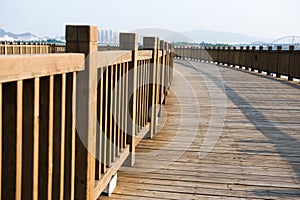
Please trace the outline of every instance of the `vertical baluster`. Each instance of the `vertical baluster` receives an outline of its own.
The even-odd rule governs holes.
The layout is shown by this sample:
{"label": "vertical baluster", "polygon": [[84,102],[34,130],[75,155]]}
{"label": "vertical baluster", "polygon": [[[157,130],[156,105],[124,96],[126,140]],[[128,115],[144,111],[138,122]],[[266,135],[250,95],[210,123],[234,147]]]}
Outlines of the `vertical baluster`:
{"label": "vertical baluster", "polygon": [[118,65],[117,63],[115,66],[114,64],[113,75],[113,85],[112,89],[113,103],[112,123],[113,129],[113,144],[112,161],[115,162],[116,158],[115,158],[117,154],[117,147],[118,147],[117,143],[118,138],[117,121],[117,92],[117,86],[116,88],[117,83]]}
{"label": "vertical baluster", "polygon": [[120,149],[122,151],[124,147],[124,130],[124,88],[125,90],[124,85],[124,69],[125,63],[122,63],[120,67],[120,80],[118,81],[122,81],[120,83],[120,114],[119,118],[120,118]]}
{"label": "vertical baluster", "polygon": [[107,138],[108,138],[107,155],[107,166],[110,167],[111,167],[113,154],[112,156],[113,149],[112,151],[113,145],[113,106],[113,70],[113,66],[110,66],[108,69],[108,130],[107,128],[108,133]]}
{"label": "vertical baluster", "polygon": [[77,72],[73,72],[73,79],[72,84],[73,82],[72,89],[73,87],[72,100],[72,124],[71,149],[71,187],[70,198],[71,200],[74,199],[75,195],[75,160],[76,136],[76,102],[76,96],[77,76]]}
{"label": "vertical baluster", "polygon": [[104,76],[103,74],[104,80],[104,87],[103,96],[105,100],[103,106],[104,104],[103,110],[104,108],[104,124],[103,122],[104,129],[103,146],[102,150],[103,158],[103,173],[107,172],[106,171],[106,167],[108,160],[107,154],[108,150],[108,142],[109,124],[108,126],[109,120],[109,106],[108,102],[109,90],[108,92],[109,88],[108,82],[109,76],[108,68],[110,67],[106,67],[104,71]]}
{"label": "vertical baluster", "polygon": [[145,86],[146,90],[145,101],[146,99],[145,104],[145,112],[144,121],[144,125],[146,125],[148,121],[148,117],[149,105],[149,99],[150,101],[149,92],[149,86],[150,88],[149,81],[149,70],[150,60],[147,60],[146,64],[145,73],[146,80],[145,83],[146,85]]}
{"label": "vertical baluster", "polygon": [[124,138],[124,147],[126,147],[127,143],[127,135],[129,134],[128,123],[129,106],[129,97],[128,99],[129,91],[129,64],[130,63],[126,62],[125,66],[125,70],[124,87],[124,131],[125,129]]}
{"label": "vertical baluster", "polygon": [[37,200],[38,198],[38,170],[39,142],[39,96],[40,98],[39,92],[40,84],[40,80],[39,78],[35,78],[34,81],[34,119],[33,146],[33,200]]}
{"label": "vertical baluster", "polygon": [[95,168],[95,180],[100,180],[101,176],[101,157],[100,159],[101,152],[100,147],[101,149],[101,129],[100,122],[101,120],[100,115],[101,110],[100,108],[101,104],[100,102],[102,98],[101,95],[101,86],[100,81],[101,77],[101,68],[99,69],[97,69],[97,76],[98,80],[97,87],[97,108],[96,113],[97,111],[97,117],[96,142],[96,152],[95,159],[96,157]]}
{"label": "vertical baluster", "polygon": [[0,151],[0,199],[2,196],[2,111],[3,113],[2,104],[2,83],[0,83],[0,148],[1,146]]}
{"label": "vertical baluster", "polygon": [[17,123],[16,142],[16,200],[20,200],[21,199],[22,175],[22,128],[23,108],[23,81],[18,81],[17,84]]}
{"label": "vertical baluster", "polygon": [[116,77],[117,75],[116,81],[117,79],[116,86],[117,90],[116,95],[117,97],[116,102],[117,106],[116,108],[117,126],[117,149],[116,156],[119,157],[120,153],[121,145],[120,147],[121,141],[121,123],[120,119],[121,113],[120,107],[121,109],[121,86],[120,82],[121,76],[121,68],[122,64],[118,64],[117,71]]}
{"label": "vertical baluster", "polygon": [[[64,174],[65,156],[65,133],[66,115],[66,74],[63,74],[62,77],[62,83],[61,106],[61,130],[60,155],[60,199],[63,199],[64,197],[64,179],[65,175]],[[41,47],[40,44],[39,47]]]}
{"label": "vertical baluster", "polygon": [[54,115],[54,76],[50,76],[49,83],[49,128],[48,148],[48,195],[48,199],[52,199],[52,190],[53,164],[53,133]]}
{"label": "vertical baluster", "polygon": [[101,176],[101,173],[104,173],[104,169],[105,163],[104,161],[105,157],[104,153],[105,151],[104,149],[106,145],[105,144],[106,140],[105,139],[104,125],[105,115],[105,98],[104,94],[105,90],[105,85],[106,87],[104,80],[105,80],[104,73],[104,67],[101,67],[99,71],[100,77],[99,81],[100,83],[100,100],[99,98],[100,103],[100,107],[99,123],[100,142],[99,157],[100,166],[99,167],[99,176]]}
{"label": "vertical baluster", "polygon": [[143,127],[143,122],[144,108],[143,110],[144,104],[144,83],[145,79],[144,79],[145,77],[144,76],[145,60],[140,61],[143,63],[141,63],[141,67],[140,71],[141,70],[140,74],[141,78],[140,85],[140,89],[141,97],[140,102],[141,100],[140,107],[140,111],[141,109],[140,116],[140,129],[144,128]]}

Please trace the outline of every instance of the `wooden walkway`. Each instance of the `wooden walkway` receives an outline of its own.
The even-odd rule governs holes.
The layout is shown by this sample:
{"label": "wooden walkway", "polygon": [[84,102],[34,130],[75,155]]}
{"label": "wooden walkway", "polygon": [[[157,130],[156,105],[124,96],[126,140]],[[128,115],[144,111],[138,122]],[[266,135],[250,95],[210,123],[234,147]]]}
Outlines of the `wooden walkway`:
{"label": "wooden walkway", "polygon": [[241,70],[197,62],[180,60],[175,62],[174,71],[174,82],[172,86],[172,91],[167,98],[167,103],[163,108],[162,116],[159,120],[158,134],[151,140],[143,140],[136,149],[136,165],[132,168],[122,168],[118,174],[118,185],[111,198],[101,197],[105,199],[243,199],[300,199],[300,86],[289,82],[276,79]]}

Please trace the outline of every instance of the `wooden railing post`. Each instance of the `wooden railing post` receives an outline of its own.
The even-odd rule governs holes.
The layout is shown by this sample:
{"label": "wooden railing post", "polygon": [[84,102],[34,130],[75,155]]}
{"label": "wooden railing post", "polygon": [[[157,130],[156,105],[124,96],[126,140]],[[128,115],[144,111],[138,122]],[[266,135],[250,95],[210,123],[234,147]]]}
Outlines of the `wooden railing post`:
{"label": "wooden railing post", "polygon": [[170,59],[170,78],[169,85],[169,89],[170,91],[171,84],[173,80],[173,71],[174,63],[175,49],[173,44],[170,44],[170,56],[171,54]]}
{"label": "wooden railing post", "polygon": [[164,69],[166,62],[166,58],[165,54],[166,52],[165,43],[162,39],[160,42],[160,49],[162,52],[162,57],[160,61],[161,61],[159,66],[158,67],[158,75],[159,73],[158,84],[159,92],[158,94],[160,107],[159,105],[159,117],[161,114],[161,109],[163,101],[164,85],[163,86],[164,80]]}
{"label": "wooden railing post", "polygon": [[77,118],[76,129],[76,144],[75,167],[75,199],[92,199],[93,197],[95,177],[95,161],[96,131],[97,114],[96,110],[97,106],[96,100],[97,90],[97,52],[98,28],[94,26],[80,26],[66,25],[66,52],[71,53],[84,53],[86,57],[85,64],[85,71],[78,73],[77,77],[81,76],[77,80],[76,90],[77,96],[77,109],[76,114]]}
{"label": "wooden railing post", "polygon": [[143,49],[146,50],[152,50],[152,56],[150,70],[150,87],[149,104],[149,108],[150,108],[149,112],[148,121],[150,121],[150,128],[148,133],[145,137],[152,138],[155,133],[156,121],[156,85],[155,87],[156,81],[157,64],[158,48],[158,41],[159,39],[155,37],[144,37],[143,40]]}
{"label": "wooden railing post", "polygon": [[128,105],[127,122],[127,132],[128,136],[127,138],[127,142],[130,146],[130,154],[125,162],[125,166],[133,166],[135,162],[135,148],[136,126],[136,103],[137,105],[136,93],[135,89],[137,89],[137,60],[138,42],[138,38],[137,34],[133,33],[120,33],[120,50],[131,50],[132,52],[132,60],[129,66],[128,73],[127,71],[128,81],[128,93],[129,97],[127,97],[129,101],[128,100]]}
{"label": "wooden railing post", "polygon": [[280,78],[281,77],[280,70],[279,68],[282,66],[279,65],[279,61],[282,51],[282,46],[277,46],[277,62],[276,73],[275,71],[276,75],[276,78]]}
{"label": "wooden railing post", "polygon": [[167,80],[168,82],[167,76],[167,72],[169,65],[169,58],[170,60],[169,53],[169,47],[167,42],[164,42],[164,46],[165,54],[164,58],[165,60],[163,65],[162,66],[162,104],[165,104],[165,100],[167,89]]}
{"label": "wooden railing post", "polygon": [[4,45],[4,55],[7,55],[7,42],[5,40]]}
{"label": "wooden railing post", "polygon": [[292,69],[293,65],[292,67],[292,62],[291,57],[292,59],[292,55],[294,52],[295,48],[293,45],[289,46],[289,56],[288,71],[288,78],[291,82],[293,79],[292,72],[291,74]]}

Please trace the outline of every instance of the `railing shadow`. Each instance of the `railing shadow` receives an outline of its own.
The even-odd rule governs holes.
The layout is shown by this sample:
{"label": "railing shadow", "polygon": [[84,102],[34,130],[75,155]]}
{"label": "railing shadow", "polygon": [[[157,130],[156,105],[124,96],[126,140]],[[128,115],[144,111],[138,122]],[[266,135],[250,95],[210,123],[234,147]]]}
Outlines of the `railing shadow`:
{"label": "railing shadow", "polygon": [[[208,73],[200,67],[193,66],[193,65],[187,61],[179,62],[178,63],[187,67],[192,68],[211,79],[218,87],[225,87],[225,91],[227,96],[237,107],[254,126],[259,131],[270,140],[267,142],[274,144],[277,150],[271,152],[267,150],[263,153],[279,153],[285,161],[287,161],[292,168],[297,178],[298,182],[300,182],[300,142],[286,133],[277,128],[262,112],[257,109],[250,103],[245,99],[239,95],[236,91],[224,83],[224,84],[220,85],[220,80],[216,81],[218,78]],[[292,190],[252,190],[253,194],[260,196],[264,196],[291,197],[300,196],[300,190]],[[283,81],[278,80],[274,79],[276,82],[280,81],[281,84],[285,84],[295,88],[300,89],[300,87],[294,84]],[[261,142],[258,140],[254,140],[252,141],[246,141],[254,143]],[[255,153],[262,153],[249,150],[248,152]],[[270,78],[261,76],[259,77],[271,79]],[[263,122],[263,127],[261,123],[261,122]],[[269,128],[263,128],[267,126]]]}
{"label": "railing shadow", "polygon": [[[259,73],[255,73],[252,71],[250,71],[244,70],[240,68],[235,68],[234,67],[230,68],[230,69],[238,71],[243,73],[250,74],[254,76],[256,76],[264,79],[271,80],[272,80],[279,83],[292,87],[296,89],[300,89],[300,84],[296,84],[290,81],[286,80],[279,79],[271,76],[269,75],[263,75]],[[222,67],[221,65],[220,67]]]}

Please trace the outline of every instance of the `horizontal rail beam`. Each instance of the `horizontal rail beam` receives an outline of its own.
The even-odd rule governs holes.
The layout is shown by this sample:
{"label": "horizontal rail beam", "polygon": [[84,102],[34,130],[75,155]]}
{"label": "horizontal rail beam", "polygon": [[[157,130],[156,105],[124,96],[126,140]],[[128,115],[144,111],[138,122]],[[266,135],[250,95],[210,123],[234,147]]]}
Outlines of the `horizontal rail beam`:
{"label": "horizontal rail beam", "polygon": [[20,55],[0,56],[0,83],[9,82],[28,79],[33,78],[65,73],[84,70],[84,58],[85,60],[84,54],[75,54],[57,54],[35,55]]}
{"label": "horizontal rail beam", "polygon": [[138,50],[137,56],[137,60],[145,60],[153,58],[152,57],[152,51],[150,50],[140,50],[139,52]]}
{"label": "horizontal rail beam", "polygon": [[98,53],[98,62],[97,66],[98,68],[118,64],[129,62],[132,60],[132,51],[101,51],[99,52]]}

